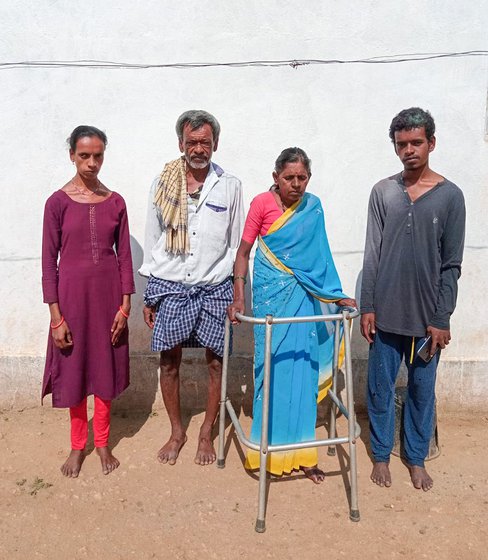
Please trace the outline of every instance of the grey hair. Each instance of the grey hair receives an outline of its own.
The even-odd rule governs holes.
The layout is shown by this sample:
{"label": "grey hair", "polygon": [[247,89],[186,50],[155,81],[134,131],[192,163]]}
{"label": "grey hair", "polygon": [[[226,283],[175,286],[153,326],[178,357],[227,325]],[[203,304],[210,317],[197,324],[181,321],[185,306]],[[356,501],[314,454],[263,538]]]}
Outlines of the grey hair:
{"label": "grey hair", "polygon": [[188,124],[191,128],[193,130],[197,129],[206,124],[210,125],[213,135],[214,142],[218,141],[220,133],[220,124],[214,116],[203,110],[188,110],[179,116],[175,127],[178,138],[181,142],[183,139],[183,128]]}

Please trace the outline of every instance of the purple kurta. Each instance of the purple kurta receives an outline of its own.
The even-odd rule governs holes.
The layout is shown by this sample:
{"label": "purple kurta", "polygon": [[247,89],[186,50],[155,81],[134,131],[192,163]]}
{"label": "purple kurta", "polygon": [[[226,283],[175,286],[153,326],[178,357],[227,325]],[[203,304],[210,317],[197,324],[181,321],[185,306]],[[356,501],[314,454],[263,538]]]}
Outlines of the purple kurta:
{"label": "purple kurta", "polygon": [[112,400],[125,390],[129,382],[128,329],[123,332],[115,348],[111,343],[111,326],[121,303],[123,294],[135,293],[127,213],[123,197],[114,192],[106,199],[98,203],[80,203],[73,200],[63,191],[59,190],[49,197],[45,205],[42,256],[42,284],[45,303],[59,302],[60,309],[72,334],[73,347],[62,351],[55,346],[49,332],[42,396],[52,393],[53,407],[70,407],[78,405],[87,395],[93,394],[107,400]]}

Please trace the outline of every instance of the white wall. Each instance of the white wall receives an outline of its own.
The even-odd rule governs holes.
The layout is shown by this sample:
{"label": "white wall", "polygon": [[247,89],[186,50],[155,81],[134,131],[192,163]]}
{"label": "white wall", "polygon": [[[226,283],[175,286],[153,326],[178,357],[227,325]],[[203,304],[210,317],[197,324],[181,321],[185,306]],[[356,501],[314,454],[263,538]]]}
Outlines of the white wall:
{"label": "white wall", "polygon": [[[458,364],[470,361],[469,388],[464,389],[468,404],[478,405],[488,394],[488,341],[484,331],[488,315],[487,228],[484,219],[488,211],[488,143],[485,137],[488,57],[475,57],[376,65],[312,65],[295,68],[228,68],[119,70],[64,68],[20,68],[0,71],[1,87],[0,179],[2,188],[0,252],[2,309],[0,319],[0,407],[37,394],[48,329],[48,311],[42,303],[40,261],[42,210],[45,199],[71,177],[72,171],[64,141],[77,124],[93,124],[108,132],[109,144],[101,179],[124,196],[129,209],[135,261],[140,263],[147,193],[152,178],[178,153],[174,125],[177,115],[190,108],[203,108],[215,114],[222,124],[221,144],[214,160],[243,179],[246,202],[269,186],[274,159],[282,149],[294,144],[304,148],[313,160],[313,179],[309,188],[323,199],[329,238],[345,290],[354,294],[361,267],[368,195],[374,182],[401,169],[388,138],[388,124],[398,111],[414,104],[430,110],[437,122],[437,146],[432,158],[432,167],[458,184],[465,193],[468,216],[465,260],[456,313],[452,322],[453,340],[443,359]],[[355,2],[199,1],[176,2],[119,0],[80,2],[11,0],[0,5],[0,57],[2,62],[92,59],[141,63],[216,62],[273,59],[351,59],[407,53],[454,52],[488,48],[488,1],[459,2],[455,0],[399,3],[384,0]],[[136,313],[131,320],[133,352],[147,352],[149,336]],[[355,337],[354,357],[366,358],[366,346]],[[134,298],[140,307],[141,292]]]}

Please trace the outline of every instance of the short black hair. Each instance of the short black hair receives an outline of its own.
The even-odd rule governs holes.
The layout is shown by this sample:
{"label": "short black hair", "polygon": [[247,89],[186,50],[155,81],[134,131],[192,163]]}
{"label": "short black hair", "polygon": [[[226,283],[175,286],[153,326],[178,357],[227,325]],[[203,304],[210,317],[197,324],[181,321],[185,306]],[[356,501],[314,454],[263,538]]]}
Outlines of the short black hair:
{"label": "short black hair", "polygon": [[80,125],[75,128],[72,132],[67,140],[67,142],[71,150],[74,152],[76,151],[76,145],[78,140],[83,137],[91,137],[95,136],[99,138],[103,143],[106,148],[108,140],[105,133],[99,129],[93,126],[87,125]]}
{"label": "short black hair", "polygon": [[411,130],[411,129],[424,127],[427,140],[431,140],[435,133],[435,125],[434,120],[429,111],[426,111],[418,107],[411,107],[411,108],[403,110],[394,117],[390,125],[389,132],[389,136],[393,143],[395,142],[395,132],[403,130]]}

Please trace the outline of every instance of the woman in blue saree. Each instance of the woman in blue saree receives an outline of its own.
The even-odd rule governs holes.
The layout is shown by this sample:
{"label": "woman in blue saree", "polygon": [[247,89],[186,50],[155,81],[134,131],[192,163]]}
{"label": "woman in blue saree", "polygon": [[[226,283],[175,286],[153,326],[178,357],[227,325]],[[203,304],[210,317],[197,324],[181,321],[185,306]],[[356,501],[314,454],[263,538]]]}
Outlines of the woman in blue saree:
{"label": "woman in blue saree", "polygon": [[[337,305],[356,307],[356,302],[343,293],[326,236],[322,205],[317,197],[305,191],[311,176],[310,161],[305,152],[299,148],[288,148],[281,153],[276,162],[273,174],[274,186],[254,199],[247,217],[242,240],[236,258],[234,270],[234,302],[228,309],[231,322],[237,323],[235,312],[245,312],[244,286],[248,270],[250,252],[257,237],[259,242],[254,262],[253,283],[253,312],[255,317],[263,317],[268,314],[284,317],[320,315],[334,312]],[[333,326],[329,323],[297,323],[273,326],[269,426],[269,444],[280,444],[314,440],[318,401],[327,393],[331,371],[333,347]],[[267,468],[272,474],[279,475],[301,469],[315,483],[323,482],[325,474],[317,467],[318,459],[317,447],[292,451],[269,453]],[[255,387],[251,441],[260,443],[261,426],[264,352],[264,325],[255,326],[254,383]],[[259,452],[248,450],[245,468],[252,469],[259,468]]]}

